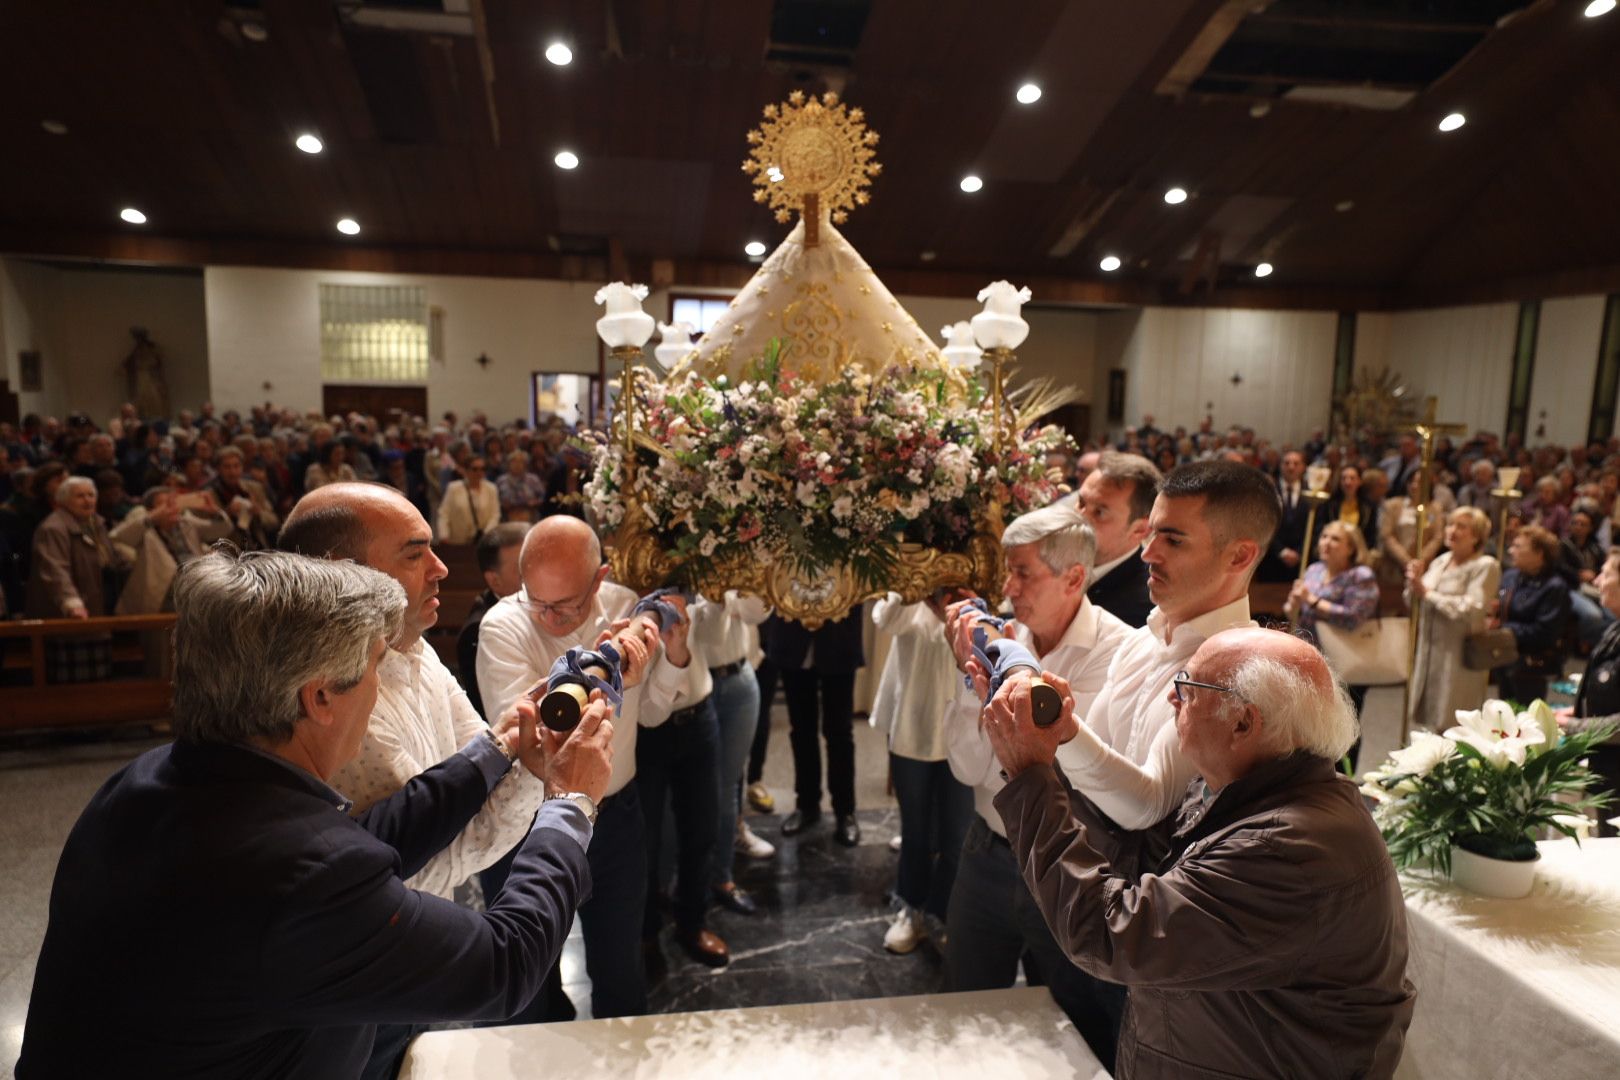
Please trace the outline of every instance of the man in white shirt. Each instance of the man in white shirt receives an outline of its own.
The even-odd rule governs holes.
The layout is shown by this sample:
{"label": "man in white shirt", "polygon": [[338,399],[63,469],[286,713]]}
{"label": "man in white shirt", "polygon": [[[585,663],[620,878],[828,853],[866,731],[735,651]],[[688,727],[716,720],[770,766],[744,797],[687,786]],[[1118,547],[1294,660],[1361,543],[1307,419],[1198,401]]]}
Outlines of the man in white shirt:
{"label": "man in white shirt", "polygon": [[[945,712],[944,725],[951,771],[972,789],[977,813],[967,833],[947,908],[946,979],[951,991],[1001,988],[1013,985],[1021,958],[1030,984],[1044,984],[1076,1023],[1098,1011],[1090,993],[1092,980],[1063,956],[1022,879],[992,800],[1004,784],[990,744],[979,725],[984,687],[961,689]],[[1094,533],[1073,508],[1054,505],[1022,516],[1009,525],[1001,538],[1009,571],[1002,591],[1012,604],[1016,622],[1007,627],[1013,638],[1029,649],[1046,669],[1063,673],[1082,713],[1102,686],[1113,655],[1131,629],[1085,598],[1096,547]],[[964,604],[952,607],[957,663],[967,669],[969,618],[960,618]]]}
{"label": "man in white shirt", "polygon": [[[421,636],[438,621],[438,588],[448,571],[431,549],[432,532],[418,510],[395,489],[373,484],[333,483],[306,494],[292,509],[278,540],[283,550],[321,558],[350,559],[390,575],[404,587],[408,599],[400,633],[378,665],[378,692],[358,754],[334,774],[330,783],[352,801],[355,815],[394,795],[419,773],[451,757],[475,739],[495,737],[510,760],[518,756],[517,714],[508,701],[493,728],[479,716],[453,675]],[[510,770],[493,788],[481,809],[453,840],[432,857],[406,883],[408,887],[451,900],[458,885],[499,860],[523,841],[545,796],[542,763],[524,762],[529,768]],[[414,1028],[408,1025],[381,1025],[365,1076],[389,1076]]]}
{"label": "man in white shirt", "polygon": [[[647,889],[643,815],[635,779],[637,725],[656,726],[668,718],[687,679],[686,622],[666,634],[661,655],[648,655],[646,672],[628,671],[626,693],[614,726],[614,763],[589,853],[594,895],[579,909],[588,972],[592,985],[592,1015],[596,1018],[645,1014],[647,1004],[639,935]],[[517,594],[504,598],[486,613],[478,634],[477,677],[486,708],[498,714],[548,674],[555,660],[574,646],[593,648],[605,632],[619,630],[638,599],[630,589],[604,581],[608,573],[596,534],[580,519],[553,515],[531,528],[520,554],[519,566],[524,586]],[[646,643],[657,653],[656,634]]]}
{"label": "man in white shirt", "polygon": [[[1150,517],[1150,539],[1142,554],[1150,574],[1149,588],[1156,605],[1145,627],[1131,632],[1115,653],[1105,684],[1088,704],[1086,687],[1074,686],[1075,713],[1082,721],[1078,735],[1058,751],[1058,761],[1073,786],[1123,829],[1148,829],[1174,810],[1196,771],[1179,748],[1168,687],[1204,641],[1225,629],[1255,625],[1249,615],[1248,590],[1255,568],[1270,542],[1280,515],[1277,492],[1269,478],[1250,466],[1212,460],[1180,466],[1166,475]],[[1115,1035],[1123,1005],[1123,989],[1114,987],[1099,994],[1110,1007]],[[1082,1029],[1106,1065],[1112,1060],[1112,1035],[1098,1048],[1093,1032]],[[1053,685],[1062,693],[1069,675],[1053,670]]]}

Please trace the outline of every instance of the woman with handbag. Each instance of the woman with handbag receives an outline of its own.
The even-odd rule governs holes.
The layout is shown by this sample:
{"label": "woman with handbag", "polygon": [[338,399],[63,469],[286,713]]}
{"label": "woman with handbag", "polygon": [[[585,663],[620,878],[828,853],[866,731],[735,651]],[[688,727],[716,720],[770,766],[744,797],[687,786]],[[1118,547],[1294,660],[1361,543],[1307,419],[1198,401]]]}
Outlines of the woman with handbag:
{"label": "woman with handbag", "polygon": [[[1323,527],[1318,544],[1319,560],[1307,567],[1304,578],[1294,584],[1284,610],[1306,636],[1322,650],[1336,676],[1343,679],[1359,717],[1369,685],[1350,681],[1357,676],[1349,672],[1364,658],[1358,654],[1365,646],[1354,634],[1377,615],[1380,594],[1375,572],[1367,564],[1368,552],[1360,527],[1342,519],[1333,519]],[[1359,737],[1348,754],[1354,767],[1360,744]],[[1376,653],[1378,640],[1368,643]],[[1353,467],[1344,470],[1346,476],[1354,472]]]}
{"label": "woman with handbag", "polygon": [[1571,607],[1568,586],[1557,571],[1561,541],[1551,531],[1538,525],[1526,525],[1508,546],[1512,567],[1503,574],[1500,587],[1500,603],[1489,624],[1512,632],[1519,658],[1496,672],[1502,697],[1525,705],[1546,695],[1549,678],[1561,672],[1565,631],[1570,619]]}
{"label": "woman with handbag", "polygon": [[1466,638],[1485,629],[1487,608],[1496,596],[1502,570],[1496,560],[1482,552],[1491,530],[1489,518],[1475,507],[1455,509],[1445,524],[1444,539],[1449,549],[1435,557],[1425,570],[1417,559],[1407,565],[1408,599],[1413,606],[1423,605],[1410,696],[1413,724],[1437,733],[1455,725],[1456,709],[1478,709],[1488,689],[1488,670],[1475,670],[1463,663]]}
{"label": "woman with handbag", "polygon": [[454,480],[446,487],[440,506],[438,525],[438,541],[447,544],[474,544],[483,532],[500,521],[499,497],[495,487],[485,479],[485,458],[473,457],[468,460],[463,470],[463,479]]}

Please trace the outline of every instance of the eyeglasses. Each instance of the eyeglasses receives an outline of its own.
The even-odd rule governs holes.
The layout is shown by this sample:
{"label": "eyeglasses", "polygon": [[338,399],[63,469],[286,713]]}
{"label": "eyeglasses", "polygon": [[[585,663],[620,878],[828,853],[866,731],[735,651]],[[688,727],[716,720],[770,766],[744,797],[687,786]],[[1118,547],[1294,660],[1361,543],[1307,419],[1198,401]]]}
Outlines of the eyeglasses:
{"label": "eyeglasses", "polygon": [[1185,688],[1192,687],[1212,690],[1224,693],[1236,693],[1235,688],[1191,680],[1188,670],[1182,670],[1172,681],[1173,702],[1178,706],[1185,704],[1189,699]]}
{"label": "eyeglasses", "polygon": [[572,619],[582,615],[592,602],[595,594],[595,589],[575,600],[552,602],[535,601],[527,598],[520,598],[516,601],[533,614],[546,618]]}

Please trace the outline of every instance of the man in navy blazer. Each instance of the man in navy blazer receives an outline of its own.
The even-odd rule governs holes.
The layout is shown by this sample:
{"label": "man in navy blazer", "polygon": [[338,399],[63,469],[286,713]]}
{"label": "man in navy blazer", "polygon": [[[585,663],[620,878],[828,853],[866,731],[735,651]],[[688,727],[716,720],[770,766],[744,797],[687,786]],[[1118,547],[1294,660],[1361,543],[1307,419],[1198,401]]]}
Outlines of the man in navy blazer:
{"label": "man in navy blazer", "polygon": [[[612,724],[600,699],[566,740],[538,730],[531,706],[506,740],[484,733],[357,819],[347,816],[347,801],[324,781],[357,750],[377,694],[377,664],[401,623],[406,594],[397,582],[373,569],[276,552],[210,554],[184,567],[175,583],[175,744],[150,751],[116,774],[95,795],[68,839],[59,863],[17,1071],[20,1078],[106,1076],[355,1077],[367,1061],[376,1024],[501,1018],[519,1011],[535,993],[565,940],[575,909],[590,891],[586,854],[595,808],[610,775]],[[461,831],[514,760],[543,777],[548,795],[502,889],[482,914],[407,888],[403,881]]]}

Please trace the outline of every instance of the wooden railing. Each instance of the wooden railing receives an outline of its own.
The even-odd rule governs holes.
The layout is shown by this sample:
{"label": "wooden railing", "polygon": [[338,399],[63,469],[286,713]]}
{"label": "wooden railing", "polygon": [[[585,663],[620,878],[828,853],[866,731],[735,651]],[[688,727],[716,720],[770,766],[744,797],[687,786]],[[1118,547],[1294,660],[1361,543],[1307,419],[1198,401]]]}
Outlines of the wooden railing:
{"label": "wooden railing", "polygon": [[[172,709],[172,687],[168,676],[145,674],[78,683],[47,683],[46,640],[104,633],[114,634],[112,655],[115,665],[152,660],[139,636],[131,640],[126,635],[156,631],[166,635],[177,619],[172,613],[69,620],[0,621],[0,670],[7,672],[30,671],[28,685],[0,685],[0,730],[54,727],[90,727],[167,719]],[[19,649],[11,643],[21,638],[26,646]]]}

